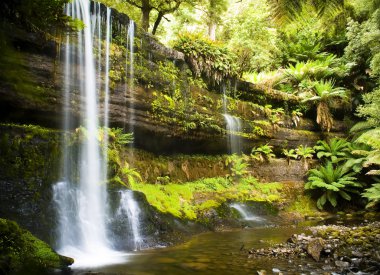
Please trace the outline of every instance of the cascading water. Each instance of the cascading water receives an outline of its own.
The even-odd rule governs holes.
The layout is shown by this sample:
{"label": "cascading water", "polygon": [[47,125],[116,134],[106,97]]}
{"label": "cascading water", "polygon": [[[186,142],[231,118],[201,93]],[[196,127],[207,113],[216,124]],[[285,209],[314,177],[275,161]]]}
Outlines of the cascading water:
{"label": "cascading water", "polygon": [[239,136],[238,135],[239,132],[241,132],[241,122],[239,118],[234,116],[229,115],[227,111],[227,103],[228,99],[227,98],[226,89],[225,85],[222,86],[223,92],[223,110],[224,112],[223,116],[226,122],[227,138],[227,142],[230,155],[231,154],[237,153],[237,154],[241,153],[241,141]]}
{"label": "cascading water", "polygon": [[127,37],[127,47],[129,51],[129,56],[127,53],[126,62],[126,72],[128,79],[128,84],[126,88],[126,97],[129,97],[129,116],[128,123],[129,127],[128,131],[133,133],[134,129],[134,122],[135,118],[134,109],[134,97],[133,93],[134,79],[134,43],[135,27],[135,23],[131,20],[129,23]]}
{"label": "cascading water", "polygon": [[261,222],[265,220],[264,218],[253,215],[247,208],[244,204],[242,204],[234,203],[229,206],[237,210],[244,220],[248,221],[252,221]]}
{"label": "cascading water", "polygon": [[237,134],[237,133],[241,132],[241,123],[239,118],[225,113],[223,115],[225,119],[226,123],[226,128],[228,135],[228,139],[227,137],[229,148],[229,152],[230,154],[237,153],[241,153],[240,138]]}
{"label": "cascading water", "polygon": [[140,209],[138,204],[134,198],[132,190],[125,190],[120,192],[120,201],[119,206],[116,213],[116,217],[122,219],[127,217],[129,228],[132,233],[133,237],[133,242],[134,250],[136,251],[141,249],[142,239],[140,232]]}
{"label": "cascading water", "polygon": [[[107,195],[105,181],[107,176],[106,172],[107,150],[101,147],[98,137],[100,108],[98,100],[101,85],[96,80],[99,75],[101,66],[96,70],[95,62],[96,58],[93,51],[94,35],[101,35],[101,12],[100,5],[94,7],[95,15],[91,17],[89,0],[76,0],[66,5],[66,14],[83,22],[85,27],[78,32],[76,40],[67,35],[66,42],[64,69],[65,76],[64,81],[64,129],[66,133],[70,128],[70,91],[76,87],[79,87],[81,98],[80,123],[85,126],[78,131],[81,139],[77,155],[69,150],[68,140],[64,138],[62,180],[53,187],[53,197],[58,209],[59,221],[59,238],[58,251],[62,254],[75,258],[74,266],[91,266],[102,265],[121,261],[121,255],[111,249],[111,244],[107,237],[106,219],[107,201]],[[108,126],[108,84],[110,29],[110,10],[107,8],[106,31],[106,39],[105,73],[104,125]],[[78,165],[77,169],[71,169],[70,164],[74,159]],[[101,51],[101,44],[98,42],[98,50]],[[105,143],[108,138],[105,133]],[[98,55],[98,62],[102,61]]]}

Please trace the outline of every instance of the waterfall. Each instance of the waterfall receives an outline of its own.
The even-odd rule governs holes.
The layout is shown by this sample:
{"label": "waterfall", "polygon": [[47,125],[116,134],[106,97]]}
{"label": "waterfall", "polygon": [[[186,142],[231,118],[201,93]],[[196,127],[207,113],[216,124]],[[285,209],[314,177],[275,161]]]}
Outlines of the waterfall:
{"label": "waterfall", "polygon": [[228,136],[227,137],[228,144],[229,148],[229,152],[230,154],[237,153],[241,153],[240,138],[237,134],[237,133],[241,132],[241,123],[239,118],[228,114],[223,114],[224,117],[226,122],[226,128]]}
{"label": "waterfall", "polygon": [[127,217],[129,228],[132,233],[134,250],[136,251],[141,249],[142,238],[140,232],[140,209],[138,204],[134,198],[133,191],[129,190],[120,191],[120,199],[119,206],[116,213],[116,217],[120,219]]}
{"label": "waterfall", "polygon": [[227,139],[228,151],[231,155],[235,153],[240,154],[241,152],[241,141],[239,136],[238,135],[239,132],[241,132],[241,122],[239,118],[228,114],[227,109],[227,101],[228,101],[227,97],[225,83],[222,87],[223,91],[223,109],[224,113],[223,116],[226,122]]}
{"label": "waterfall", "polygon": [[252,221],[261,222],[265,220],[265,219],[254,215],[251,213],[250,212],[244,204],[243,204],[234,203],[229,206],[237,210],[244,220],[248,221]]}
{"label": "waterfall", "polygon": [[[100,103],[98,99],[101,93],[100,77],[101,63],[101,42],[98,43],[98,57],[93,50],[94,42],[103,38],[94,36],[101,35],[101,24],[102,18],[100,6],[95,4],[93,17],[90,14],[90,0],[75,0],[65,6],[67,15],[83,21],[85,27],[77,33],[77,40],[68,34],[66,38],[64,68],[64,130],[66,134],[70,128],[70,91],[75,88],[79,88],[81,97],[80,122],[83,127],[77,130],[81,140],[78,150],[71,150],[67,139],[65,137],[63,143],[62,180],[53,187],[53,199],[57,206],[59,219],[59,234],[58,251],[62,254],[75,258],[74,266],[97,266],[121,261],[120,254],[111,249],[112,245],[107,236],[106,216],[107,210],[107,192],[105,182],[107,178],[107,153],[106,146],[109,139],[105,130],[104,145],[103,149],[98,139],[99,129]],[[106,22],[106,38],[104,104],[104,126],[108,126],[108,84],[110,29],[110,9],[107,9]],[[70,163],[77,163],[77,169],[71,169]]]}
{"label": "waterfall", "polygon": [[135,112],[134,109],[134,97],[133,93],[134,81],[134,44],[135,26],[134,21],[130,20],[128,28],[127,39],[127,51],[128,49],[130,55],[126,54],[126,68],[127,82],[128,84],[126,90],[126,97],[129,97],[129,120],[128,118],[129,132],[133,133],[134,129]]}

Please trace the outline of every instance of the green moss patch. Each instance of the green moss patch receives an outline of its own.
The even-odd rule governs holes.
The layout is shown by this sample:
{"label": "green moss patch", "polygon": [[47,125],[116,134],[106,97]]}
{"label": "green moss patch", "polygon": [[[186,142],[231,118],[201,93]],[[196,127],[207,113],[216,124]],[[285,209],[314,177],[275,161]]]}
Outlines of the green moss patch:
{"label": "green moss patch", "polygon": [[36,272],[39,270],[44,270],[52,268],[61,268],[69,266],[73,263],[73,259],[61,256],[55,252],[44,242],[35,237],[28,231],[21,229],[16,222],[3,219],[0,219],[0,273],[2,274],[22,272],[23,270],[30,272]]}
{"label": "green moss patch", "polygon": [[177,217],[193,220],[197,218],[205,212],[211,209],[215,209],[225,202],[230,201],[244,201],[248,200],[266,202],[277,202],[281,200],[280,191],[282,187],[282,183],[259,183],[254,177],[248,177],[240,180],[238,183],[234,184],[228,179],[223,177],[218,177],[214,178],[207,178],[182,184],[174,183],[170,183],[165,185],[155,184],[148,184],[138,183],[131,185],[132,189],[144,193],[149,203],[160,211],[165,213],[169,213]]}

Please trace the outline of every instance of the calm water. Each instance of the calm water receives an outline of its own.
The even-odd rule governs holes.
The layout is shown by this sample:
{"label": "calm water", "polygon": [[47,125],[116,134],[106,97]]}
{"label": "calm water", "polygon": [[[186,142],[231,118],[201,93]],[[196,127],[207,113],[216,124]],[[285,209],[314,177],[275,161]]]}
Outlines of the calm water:
{"label": "calm water", "polygon": [[[286,241],[292,234],[304,231],[304,228],[300,227],[283,226],[281,227],[257,228],[240,230],[225,232],[214,232],[206,233],[195,236],[189,241],[183,244],[171,247],[147,250],[134,253],[125,256],[126,262],[122,264],[90,269],[74,270],[73,274],[176,274],[257,274],[257,271],[266,270],[268,274],[274,274],[279,270],[285,274],[322,274],[321,263],[316,263],[312,260],[306,259],[300,259],[295,262],[286,260],[270,259],[250,259],[245,249],[265,247],[273,244]],[[241,249],[244,244],[243,251]]]}

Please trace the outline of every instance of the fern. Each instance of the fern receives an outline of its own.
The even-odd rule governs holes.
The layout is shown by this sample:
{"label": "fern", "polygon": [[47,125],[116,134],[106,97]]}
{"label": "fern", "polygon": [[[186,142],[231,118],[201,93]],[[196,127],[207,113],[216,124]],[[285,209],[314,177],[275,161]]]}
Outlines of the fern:
{"label": "fern", "polygon": [[379,202],[380,204],[380,183],[375,183],[377,184],[373,184],[371,188],[366,189],[365,192],[362,193],[362,197],[363,197],[367,198],[369,202],[366,207],[369,208],[376,206]]}
{"label": "fern", "polygon": [[[380,166],[380,127],[367,131],[359,136],[354,143],[363,144],[371,147],[372,149],[368,154],[364,163],[363,164],[364,167],[376,166]],[[380,174],[380,170],[375,168],[366,173],[369,175],[378,175]]]}
{"label": "fern", "polygon": [[316,146],[314,146],[314,149],[317,153],[317,158],[320,159],[327,159],[331,161],[333,163],[337,163],[347,158],[347,154],[350,150],[350,143],[343,139],[338,138],[334,138],[329,141],[330,142],[322,141],[318,141]]}
{"label": "fern", "polygon": [[290,164],[290,160],[291,158],[296,159],[297,159],[297,155],[295,151],[295,149],[289,149],[291,150],[285,149],[282,150],[283,155],[287,158],[288,165]]}
{"label": "fern", "polygon": [[304,185],[306,190],[318,190],[322,195],[318,198],[317,203],[317,207],[322,210],[327,200],[333,207],[337,207],[338,199],[340,197],[346,200],[351,200],[351,196],[350,193],[358,193],[358,189],[362,187],[362,186],[353,175],[355,173],[346,173],[345,169],[341,166],[335,167],[332,162],[328,161],[325,166],[322,166],[317,169],[311,169],[309,172],[308,182]]}
{"label": "fern", "polygon": [[273,146],[271,146],[267,144],[257,147],[253,147],[251,151],[251,157],[262,162],[265,161],[270,161],[275,155],[272,150]]}

